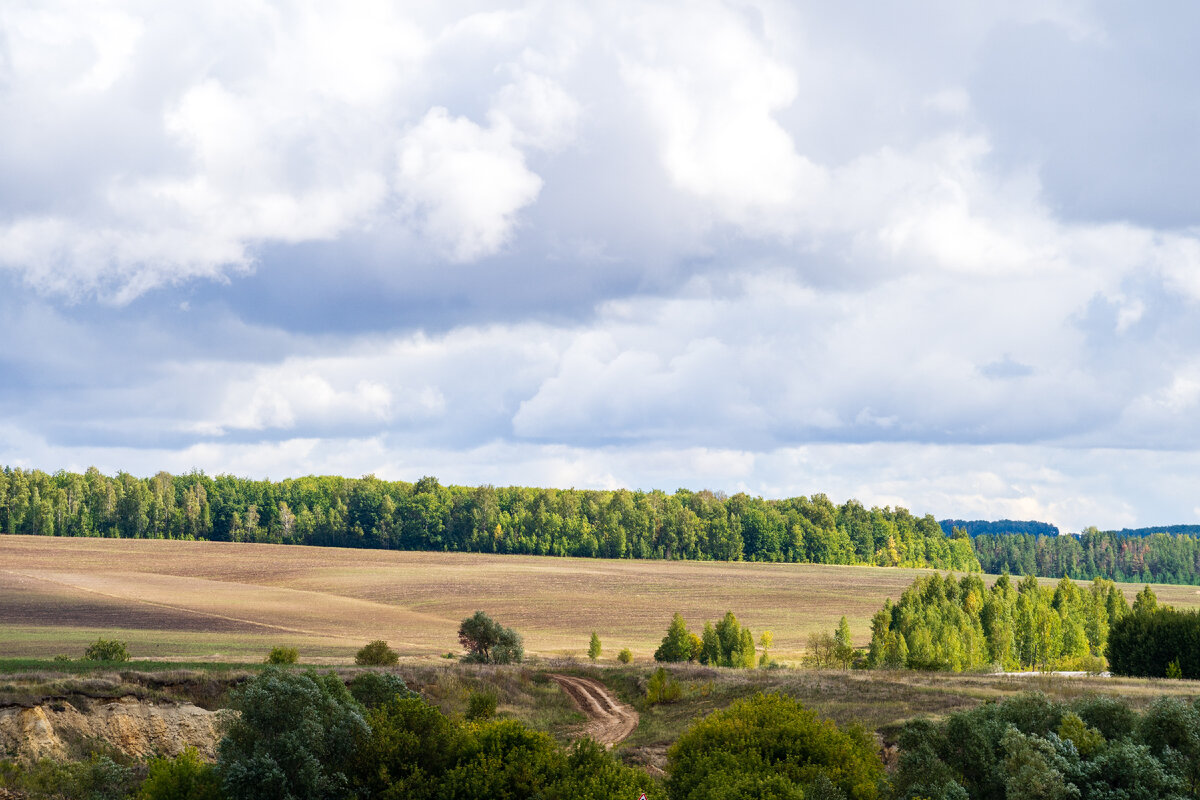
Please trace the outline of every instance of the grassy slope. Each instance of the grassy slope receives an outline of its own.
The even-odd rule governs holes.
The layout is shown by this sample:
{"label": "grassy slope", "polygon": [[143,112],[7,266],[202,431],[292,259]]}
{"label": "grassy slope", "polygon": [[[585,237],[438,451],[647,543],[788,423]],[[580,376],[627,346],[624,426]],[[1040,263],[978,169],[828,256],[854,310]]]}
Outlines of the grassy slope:
{"label": "grassy slope", "polygon": [[[776,637],[772,655],[785,660],[800,656],[809,632],[831,630],[845,613],[858,643],[866,644],[870,617],[888,597],[897,598],[920,570],[815,565],[605,560],[320,548],[225,543],[51,538],[0,536],[0,657],[49,657],[59,652],[76,656],[97,636],[126,640],[133,657],[178,660],[258,661],[275,644],[295,645],[311,662],[348,663],[361,644],[380,637],[407,656],[426,656],[457,650],[457,623],[478,608],[523,633],[528,653],[545,657],[585,653],[592,629],[600,635],[608,662],[622,646],[649,660],[675,610],[696,627],[731,610],[756,633],[769,628]],[[1200,606],[1200,593],[1190,586],[1155,586],[1161,600],[1182,607]],[[1131,598],[1140,586],[1124,585]]]}

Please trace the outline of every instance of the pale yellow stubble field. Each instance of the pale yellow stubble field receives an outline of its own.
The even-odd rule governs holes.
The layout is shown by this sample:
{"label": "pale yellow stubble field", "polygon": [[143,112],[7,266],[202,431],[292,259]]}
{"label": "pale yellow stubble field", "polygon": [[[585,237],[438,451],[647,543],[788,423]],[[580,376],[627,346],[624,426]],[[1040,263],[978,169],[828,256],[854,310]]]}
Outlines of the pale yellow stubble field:
{"label": "pale yellow stubble field", "polygon": [[[459,650],[455,632],[461,619],[479,608],[522,633],[528,654],[546,656],[585,655],[592,629],[601,637],[608,661],[624,646],[649,659],[676,610],[696,629],[731,610],[758,635],[764,628],[774,632],[773,655],[783,659],[799,658],[811,631],[831,631],[846,614],[858,645],[869,640],[869,619],[888,596],[895,600],[922,570],[814,565],[610,560],[344,549],[225,543],[0,536],[0,656],[77,655],[98,636],[126,640],[133,657],[258,661],[276,643],[299,647],[305,659],[349,661],[359,646],[372,639],[385,639],[405,656],[431,656]],[[1181,607],[1200,606],[1200,592],[1189,586],[1154,586],[1160,600]],[[1122,585],[1131,599],[1140,585]]]}

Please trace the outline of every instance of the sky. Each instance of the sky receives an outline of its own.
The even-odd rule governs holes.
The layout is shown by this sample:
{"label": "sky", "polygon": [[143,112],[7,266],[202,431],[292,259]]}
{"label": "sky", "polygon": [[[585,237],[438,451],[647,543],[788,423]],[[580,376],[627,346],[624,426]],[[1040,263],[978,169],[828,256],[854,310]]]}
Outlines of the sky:
{"label": "sky", "polygon": [[1200,5],[1184,0],[1147,5],[1076,0],[865,2],[274,2],[235,0],[198,3],[8,0],[0,7],[0,464],[46,470],[191,471],[274,479],[319,474],[569,488],[711,489],[773,497],[815,493],[959,519],[1042,519],[1068,530],[1195,522],[1200,518],[1200,55]]}

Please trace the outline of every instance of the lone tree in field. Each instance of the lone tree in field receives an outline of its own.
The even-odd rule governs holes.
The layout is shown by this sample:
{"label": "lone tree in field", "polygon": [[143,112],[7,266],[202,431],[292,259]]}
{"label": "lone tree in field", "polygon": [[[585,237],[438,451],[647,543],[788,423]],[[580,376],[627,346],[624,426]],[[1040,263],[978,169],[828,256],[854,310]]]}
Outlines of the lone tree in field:
{"label": "lone tree in field", "polygon": [[601,642],[595,631],[592,631],[588,652],[588,655],[591,661],[596,662],[601,653]]}
{"label": "lone tree in field", "polygon": [[469,663],[488,663],[503,664],[521,662],[524,654],[521,636],[510,628],[505,628],[493,620],[484,611],[476,611],[474,615],[463,620],[458,631],[459,642],[469,652],[463,660]]}

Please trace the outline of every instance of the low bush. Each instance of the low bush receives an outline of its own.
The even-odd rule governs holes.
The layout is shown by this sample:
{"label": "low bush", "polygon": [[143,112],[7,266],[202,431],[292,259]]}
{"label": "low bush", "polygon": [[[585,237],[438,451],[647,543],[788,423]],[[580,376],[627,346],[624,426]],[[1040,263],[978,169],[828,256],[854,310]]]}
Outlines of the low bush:
{"label": "low bush", "polygon": [[298,663],[299,654],[296,648],[278,646],[273,648],[264,660],[265,663],[273,665],[290,665]]}
{"label": "low bush", "polygon": [[125,643],[117,640],[110,640],[98,639],[85,650],[84,660],[97,661],[122,662],[127,661],[129,657]]}
{"label": "low bush", "polygon": [[468,701],[467,719],[474,720],[484,720],[489,719],[495,715],[497,709],[498,697],[494,691],[475,691],[470,694]]}
{"label": "low bush", "polygon": [[389,647],[386,641],[376,640],[369,643],[359,650],[355,657],[355,664],[362,666],[390,666],[398,663],[398,653]]}
{"label": "low bush", "polygon": [[7,761],[0,761],[0,797],[57,799],[62,798],[81,798],[87,800],[122,800],[129,797],[136,785],[132,770],[103,755],[94,755],[86,761],[72,762],[60,762],[45,758],[28,765]]}
{"label": "low bush", "polygon": [[627,664],[632,663],[633,659],[633,654],[629,648],[623,648],[618,654],[617,658],[620,663]]}
{"label": "low bush", "polygon": [[148,774],[136,796],[137,800],[224,800],[220,778],[215,765],[205,762],[195,747],[189,747],[174,758],[161,757],[152,759],[148,765]]}
{"label": "low bush", "polygon": [[682,695],[682,688],[679,683],[666,672],[665,668],[660,667],[652,675],[647,684],[646,698],[648,705],[654,705],[662,703],[672,703],[678,701]]}
{"label": "low bush", "polygon": [[666,790],[672,800],[725,800],[738,797],[781,798],[839,797],[849,800],[873,800],[878,797],[885,773],[873,739],[858,726],[842,730],[787,696],[759,694],[715,712],[692,726],[668,751]]}

